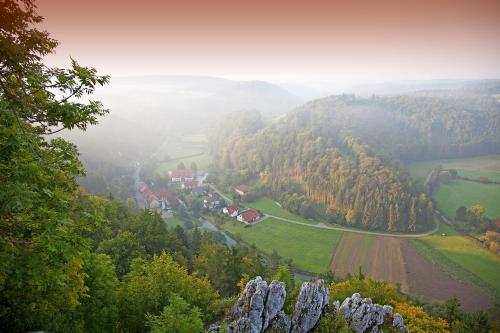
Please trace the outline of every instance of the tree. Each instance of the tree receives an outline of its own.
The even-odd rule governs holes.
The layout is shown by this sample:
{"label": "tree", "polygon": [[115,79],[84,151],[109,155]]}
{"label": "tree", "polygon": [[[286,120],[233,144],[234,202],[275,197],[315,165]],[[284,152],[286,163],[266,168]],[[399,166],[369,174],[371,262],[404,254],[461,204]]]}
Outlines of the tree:
{"label": "tree", "polygon": [[281,265],[276,273],[273,277],[274,278],[271,279],[280,281],[286,284],[286,290],[291,290],[295,287],[294,284],[294,279],[290,271],[288,266],[284,265]]}
{"label": "tree", "polygon": [[476,219],[482,219],[485,215],[485,209],[483,206],[479,205],[474,205],[467,208],[467,213],[472,216]]}
{"label": "tree", "polygon": [[177,165],[177,169],[179,170],[183,170],[186,169],[186,168],[183,162],[181,162]]}
{"label": "tree", "polygon": [[464,221],[466,220],[467,208],[464,206],[460,206],[456,211],[456,215],[455,219],[457,220]]}
{"label": "tree", "polygon": [[447,329],[447,323],[442,318],[434,319],[424,311],[422,307],[416,306],[406,303],[401,302],[395,304],[394,311],[400,313],[403,317],[405,321],[405,324],[408,329],[408,331],[418,333],[426,333],[430,332],[435,333],[444,333],[449,332]]}
{"label": "tree", "polygon": [[116,272],[119,277],[124,276],[130,269],[131,262],[136,258],[144,258],[146,253],[144,248],[138,241],[133,233],[127,231],[123,232],[120,232],[115,238],[102,241],[99,246],[97,251],[106,254],[110,256],[116,268]]}
{"label": "tree", "polygon": [[164,307],[161,313],[157,316],[149,314],[146,314],[147,324],[151,329],[151,333],[168,333],[201,332],[203,329],[203,323],[201,319],[201,311],[196,307],[192,307],[182,298],[175,294],[171,294],[170,298],[169,305]]}
{"label": "tree", "polygon": [[0,260],[2,267],[0,274],[0,289],[2,301],[0,307],[0,320],[2,328],[10,331],[36,329],[54,330],[66,320],[62,315],[68,310],[76,309],[86,292],[83,258],[88,250],[87,244],[82,237],[82,232],[90,230],[93,226],[92,212],[84,216],[77,206],[78,187],[75,179],[83,174],[76,147],[60,138],[52,139],[51,135],[65,129],[77,128],[83,130],[97,122],[97,118],[107,113],[99,101],[82,102],[82,97],[92,93],[96,86],[107,84],[108,76],[98,76],[94,68],[80,66],[73,58],[69,69],[49,68],[43,64],[42,58],[55,50],[58,42],[35,26],[44,20],[36,12],[36,7],[32,0],[3,0],[0,7],[0,135]]}
{"label": "tree", "polygon": [[169,254],[163,253],[150,260],[137,259],[133,262],[131,272],[126,276],[124,285],[120,291],[118,303],[120,316],[119,328],[132,332],[144,332],[146,324],[145,314],[159,315],[170,302],[172,293],[175,293],[191,305],[201,309],[205,323],[213,319],[212,306],[218,295],[212,288],[208,279],[188,274],[186,267],[179,266]]}
{"label": "tree", "polygon": [[357,222],[357,215],[354,209],[349,209],[345,217],[345,218],[349,225],[355,225]]}
{"label": "tree", "polygon": [[193,161],[192,163],[191,161],[190,168],[195,175],[198,170],[198,167],[196,163],[196,162]]}
{"label": "tree", "polygon": [[85,324],[85,331],[98,333],[101,332],[109,332],[113,331],[118,316],[117,297],[119,282],[116,276],[115,269],[109,256],[102,254],[91,254],[86,263],[85,272],[87,276],[85,283],[89,290],[87,297],[83,298],[81,308],[77,311],[80,313]]}

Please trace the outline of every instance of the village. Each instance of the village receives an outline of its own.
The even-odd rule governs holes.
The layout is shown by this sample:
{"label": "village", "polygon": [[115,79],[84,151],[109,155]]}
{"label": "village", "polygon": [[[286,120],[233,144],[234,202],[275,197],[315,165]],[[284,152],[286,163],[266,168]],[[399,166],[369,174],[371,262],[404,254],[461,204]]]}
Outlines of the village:
{"label": "village", "polygon": [[[250,225],[255,224],[263,220],[265,216],[259,210],[251,208],[247,210],[236,202],[227,202],[210,184],[206,183],[207,173],[199,170],[195,171],[183,168],[185,169],[176,169],[168,171],[168,182],[167,186],[155,186],[149,185],[142,181],[138,181],[138,190],[141,195],[144,202],[144,207],[161,215],[165,220],[174,217],[174,207],[182,206],[184,209],[188,209],[188,205],[181,199],[179,193],[190,195],[199,199],[202,204],[204,212],[210,214],[221,213],[246,225]],[[234,188],[234,193],[238,196],[243,197],[249,190],[249,186],[242,184]]]}

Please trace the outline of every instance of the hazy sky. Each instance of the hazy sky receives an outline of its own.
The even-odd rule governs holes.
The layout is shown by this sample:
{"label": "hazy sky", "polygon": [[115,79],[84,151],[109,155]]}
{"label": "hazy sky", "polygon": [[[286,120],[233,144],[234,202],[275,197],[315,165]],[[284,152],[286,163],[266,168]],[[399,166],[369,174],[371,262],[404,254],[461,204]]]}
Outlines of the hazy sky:
{"label": "hazy sky", "polygon": [[180,0],[176,1],[146,0],[134,1],[98,0],[70,1],[38,0],[39,11],[46,19],[44,26],[61,44],[56,55],[47,60],[52,64],[67,65],[70,54],[83,64],[93,65],[106,74],[117,75],[179,74],[206,75],[243,79],[284,80],[366,80],[500,78],[500,0],[351,0],[347,1],[243,0]]}

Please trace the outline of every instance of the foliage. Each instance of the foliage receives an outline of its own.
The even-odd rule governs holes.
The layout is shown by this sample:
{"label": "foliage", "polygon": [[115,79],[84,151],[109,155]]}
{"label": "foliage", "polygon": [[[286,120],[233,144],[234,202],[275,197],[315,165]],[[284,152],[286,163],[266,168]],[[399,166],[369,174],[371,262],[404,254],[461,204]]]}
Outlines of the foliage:
{"label": "foliage", "polygon": [[395,306],[394,311],[400,313],[405,320],[405,324],[410,332],[423,333],[431,332],[432,333],[442,333],[449,332],[447,328],[447,324],[444,320],[440,319],[434,319],[424,311],[422,307],[416,306],[406,303],[396,303]]}
{"label": "foliage", "polygon": [[431,314],[434,318],[438,319],[439,318],[445,320],[451,332],[461,333],[462,332],[489,332],[491,328],[490,322],[488,316],[483,311],[479,311],[471,313],[466,313],[461,309],[459,300],[456,297],[442,302],[434,302],[425,307],[427,313]]}
{"label": "foliage", "polygon": [[194,269],[198,274],[208,277],[212,285],[217,290],[224,296],[230,296],[238,293],[242,282],[250,277],[259,276],[268,276],[268,269],[263,265],[263,259],[261,254],[253,247],[235,247],[229,248],[222,244],[203,241],[199,253],[193,260]]}
{"label": "foliage", "polygon": [[16,1],[5,0],[0,7],[1,24],[0,29],[0,239],[0,291],[1,295],[0,320],[3,329],[14,331],[42,327],[56,332],[68,319],[63,316],[81,304],[81,299],[89,290],[85,285],[84,258],[89,248],[81,233],[92,228],[88,215],[78,208],[76,178],[84,173],[75,146],[61,139],[51,139],[50,135],[62,130],[76,128],[84,130],[90,125],[97,123],[97,118],[107,112],[98,101],[82,102],[82,97],[92,93],[95,88],[108,82],[108,76],[98,76],[95,69],[81,66],[72,59],[70,69],[49,68],[41,62],[43,57],[53,52],[58,43],[45,32],[35,28],[43,19],[36,13],[36,7],[31,0]]}
{"label": "foliage", "polygon": [[[278,122],[264,128],[258,125],[258,116],[246,120],[247,115],[234,115],[235,124],[231,129],[220,128],[214,142],[215,159],[222,183],[244,178],[257,179],[288,211],[310,218],[318,218],[338,223],[345,223],[369,229],[380,229],[392,231],[414,231],[427,229],[432,224],[432,203],[424,193],[419,193],[399,161],[388,156],[388,143],[379,141],[384,135],[367,138],[363,134],[377,132],[372,128],[365,132],[365,126],[370,126],[373,119],[363,119],[360,114],[368,106],[385,102],[378,100],[363,100],[348,96],[337,96],[309,103],[289,114]],[[391,135],[387,139],[399,140]],[[382,110],[380,116],[388,116]]]}
{"label": "foliage", "polygon": [[352,332],[352,330],[347,322],[346,322],[341,313],[337,312],[334,307],[328,305],[325,309],[323,314],[314,332],[323,333],[335,332],[340,333],[348,333]]}
{"label": "foliage", "polygon": [[131,272],[126,276],[123,287],[120,291],[118,301],[120,316],[120,327],[130,332],[138,332],[143,331],[146,324],[145,314],[157,315],[171,302],[172,292],[183,298],[187,303],[200,309],[203,314],[203,319],[205,323],[213,319],[211,313],[211,306],[217,298],[217,294],[210,285],[208,279],[188,274],[186,268],[176,263],[170,255],[163,253],[149,261],[138,259],[133,262]]}
{"label": "foliage", "polygon": [[168,333],[201,332],[203,329],[203,323],[201,319],[202,315],[199,309],[195,307],[191,307],[187,302],[176,294],[172,294],[170,297],[169,305],[165,306],[159,316],[147,314],[146,316],[147,320],[147,324],[151,329],[151,333]]}
{"label": "foliage", "polygon": [[362,295],[368,295],[374,303],[385,304],[389,304],[389,305],[404,301],[407,299],[405,295],[401,293],[397,286],[368,278],[368,279],[358,275],[350,279],[330,284],[330,294],[332,299],[344,300],[345,298],[350,297],[355,293],[359,293]]}
{"label": "foliage", "polygon": [[116,269],[117,276],[121,277],[129,271],[130,261],[135,258],[144,258],[146,253],[144,247],[139,243],[134,234],[127,231],[125,232],[120,232],[115,238],[102,241],[99,246],[97,251],[109,255],[111,258]]}
{"label": "foliage", "polygon": [[77,310],[81,315],[82,319],[85,323],[85,331],[97,333],[105,331],[109,332],[113,331],[118,318],[117,293],[119,282],[116,276],[114,267],[110,258],[103,254],[91,254],[87,261],[87,265],[85,268],[86,277],[85,284],[88,288],[88,293],[82,300],[81,308]]}

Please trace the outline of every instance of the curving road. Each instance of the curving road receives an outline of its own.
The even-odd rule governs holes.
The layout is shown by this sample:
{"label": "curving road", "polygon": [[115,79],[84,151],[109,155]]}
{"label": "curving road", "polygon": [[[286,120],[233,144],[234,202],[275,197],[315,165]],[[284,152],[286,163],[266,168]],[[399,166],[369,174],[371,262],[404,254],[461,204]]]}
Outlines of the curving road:
{"label": "curving road", "polygon": [[[417,238],[427,236],[432,234],[438,231],[439,227],[439,222],[438,218],[434,215],[434,220],[435,224],[433,228],[427,232],[416,234],[412,234],[390,233],[371,231],[341,227],[329,226],[323,223],[314,224],[310,224],[269,214],[264,214],[265,216],[259,221],[262,221],[268,218],[272,218],[280,220],[289,223],[301,225],[314,228],[335,230],[354,233],[371,235],[391,237],[404,238]],[[225,195],[220,191],[213,185],[209,183],[209,186],[223,198],[230,203],[232,200]]]}
{"label": "curving road", "polygon": [[415,238],[427,236],[434,233],[438,231],[439,226],[438,218],[434,217],[435,224],[433,228],[427,232],[423,233],[415,234],[387,233],[383,232],[377,232],[358,229],[354,229],[341,227],[328,226],[323,223],[314,224],[310,224],[298,221],[280,217],[274,215],[266,214],[261,221],[268,218],[272,218],[280,220],[289,223],[301,225],[309,227],[324,229],[336,230],[346,232],[350,232],[354,233],[371,235],[391,237],[406,238]]}

